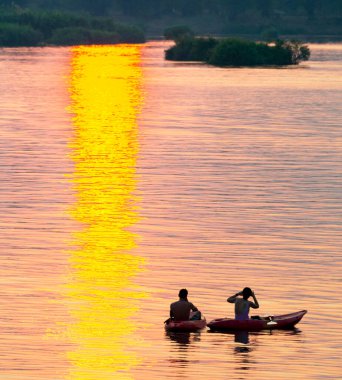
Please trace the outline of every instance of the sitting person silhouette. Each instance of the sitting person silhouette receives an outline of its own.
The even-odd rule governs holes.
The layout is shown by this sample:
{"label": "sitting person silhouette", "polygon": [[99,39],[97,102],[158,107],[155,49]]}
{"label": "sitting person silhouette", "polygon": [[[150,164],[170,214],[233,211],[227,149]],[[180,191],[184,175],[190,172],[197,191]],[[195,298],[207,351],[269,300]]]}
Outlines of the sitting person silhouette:
{"label": "sitting person silhouette", "polygon": [[193,320],[201,320],[201,312],[187,299],[188,293],[187,289],[181,289],[179,292],[179,301],[173,302],[170,306],[170,315],[171,319],[176,321]]}

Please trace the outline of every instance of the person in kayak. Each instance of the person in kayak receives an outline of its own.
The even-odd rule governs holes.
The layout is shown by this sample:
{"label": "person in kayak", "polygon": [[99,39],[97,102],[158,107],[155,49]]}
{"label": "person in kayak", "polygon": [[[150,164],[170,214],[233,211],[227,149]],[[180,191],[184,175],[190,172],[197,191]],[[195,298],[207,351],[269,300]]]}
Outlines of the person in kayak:
{"label": "person in kayak", "polygon": [[[255,294],[249,287],[245,287],[241,292],[239,292],[232,296],[227,299],[227,302],[236,304],[235,305],[235,319],[238,320],[248,320],[249,318],[249,311],[250,307],[254,308],[255,309],[259,308],[259,304],[256,298]],[[252,296],[254,302],[248,300],[247,299]],[[238,297],[242,295],[242,298]]]}
{"label": "person in kayak", "polygon": [[194,320],[201,320],[201,312],[187,299],[188,293],[187,289],[181,289],[179,292],[179,301],[173,302],[170,306],[170,318],[175,321]]}

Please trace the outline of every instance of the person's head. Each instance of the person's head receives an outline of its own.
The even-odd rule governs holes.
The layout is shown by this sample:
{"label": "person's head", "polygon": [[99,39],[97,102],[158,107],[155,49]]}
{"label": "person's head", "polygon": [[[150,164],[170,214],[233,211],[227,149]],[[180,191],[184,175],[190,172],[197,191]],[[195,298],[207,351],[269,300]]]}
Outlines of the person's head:
{"label": "person's head", "polygon": [[252,294],[252,292],[251,288],[247,287],[245,287],[242,292],[243,299],[247,300]]}
{"label": "person's head", "polygon": [[188,293],[187,289],[181,289],[179,292],[179,298],[185,298],[186,300]]}

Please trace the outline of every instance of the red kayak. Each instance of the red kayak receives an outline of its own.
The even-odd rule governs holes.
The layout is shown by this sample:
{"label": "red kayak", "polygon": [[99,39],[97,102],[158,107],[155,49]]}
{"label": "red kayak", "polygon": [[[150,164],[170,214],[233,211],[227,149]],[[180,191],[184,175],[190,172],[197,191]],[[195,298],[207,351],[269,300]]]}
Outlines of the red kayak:
{"label": "red kayak", "polygon": [[193,332],[202,329],[206,326],[206,322],[205,318],[200,320],[191,320],[181,321],[167,320],[165,323],[165,328],[167,331],[182,332]]}
{"label": "red kayak", "polygon": [[227,318],[214,319],[206,325],[213,331],[257,331],[273,329],[286,329],[293,328],[302,318],[307,312],[306,310],[302,310],[294,313],[282,315],[273,316],[265,317],[252,317],[248,320],[239,320]]}

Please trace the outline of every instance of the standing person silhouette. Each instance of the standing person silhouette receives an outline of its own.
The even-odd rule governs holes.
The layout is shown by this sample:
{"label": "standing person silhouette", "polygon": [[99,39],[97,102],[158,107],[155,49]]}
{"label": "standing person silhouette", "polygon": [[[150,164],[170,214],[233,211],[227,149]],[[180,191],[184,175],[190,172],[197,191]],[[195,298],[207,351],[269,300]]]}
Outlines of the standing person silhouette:
{"label": "standing person silhouette", "polygon": [[201,319],[201,312],[187,299],[188,293],[187,289],[181,289],[179,292],[179,301],[174,302],[170,306],[170,316],[172,320],[178,321],[182,321],[191,319],[192,320],[197,320]]}
{"label": "standing person silhouette", "polygon": [[[227,302],[236,304],[235,305],[235,319],[238,320],[248,320],[249,318],[249,313],[250,307],[254,308],[255,309],[259,308],[259,304],[256,298],[255,294],[249,287],[245,287],[241,292],[239,292],[232,296],[227,299]],[[249,300],[247,299],[252,296],[254,302],[248,301]],[[242,298],[241,298],[237,296],[242,296]]]}

